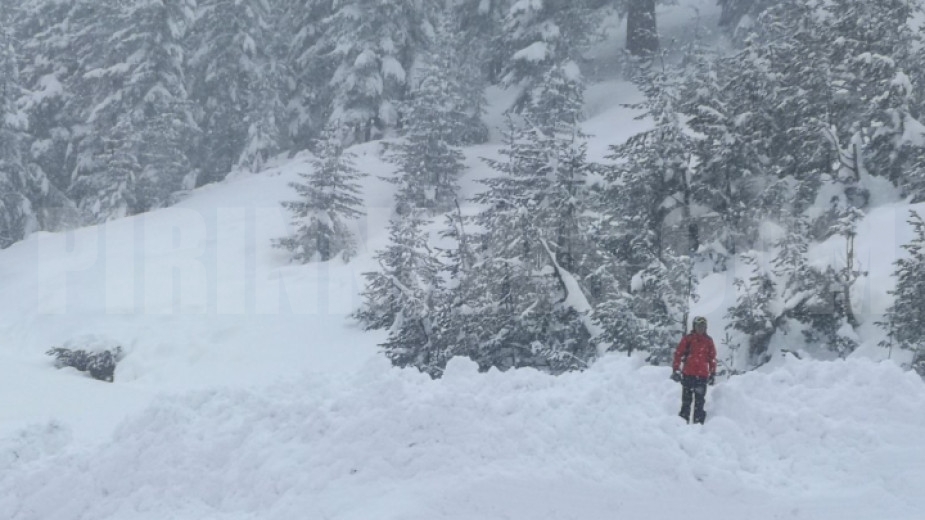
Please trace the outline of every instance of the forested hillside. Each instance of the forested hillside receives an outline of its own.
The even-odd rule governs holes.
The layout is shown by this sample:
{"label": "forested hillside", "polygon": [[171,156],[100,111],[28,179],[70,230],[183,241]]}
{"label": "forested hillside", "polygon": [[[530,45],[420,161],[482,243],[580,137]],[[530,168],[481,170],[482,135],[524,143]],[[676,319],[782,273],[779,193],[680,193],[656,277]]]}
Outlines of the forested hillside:
{"label": "forested hillside", "polygon": [[[135,214],[172,204],[190,189],[222,180],[231,171],[259,172],[272,157],[311,149],[318,157],[291,203],[296,232],[277,242],[301,262],[351,258],[356,243],[345,223],[361,214],[359,172],[352,166],[351,145],[382,138],[397,184],[389,246],[378,254],[380,270],[369,273],[364,305],[354,315],[366,328],[389,330],[383,351],[399,366],[415,366],[437,377],[452,356],[470,357],[483,368],[537,366],[554,373],[585,368],[605,351],[646,352],[651,363],[662,363],[690,320],[701,282],[713,272],[735,272],[737,301],[725,314],[724,346],[736,353],[727,370],[748,370],[768,361],[774,337],[789,331],[816,354],[846,357],[859,346],[858,330],[878,319],[886,340],[913,353],[909,363],[925,373],[925,343],[917,311],[923,298],[918,249],[925,236],[907,245],[911,257],[897,264],[896,303],[879,317],[858,316],[854,288],[866,271],[855,253],[858,222],[878,203],[925,200],[925,128],[921,124],[925,56],[919,0],[719,0],[722,25],[692,32],[693,38],[658,40],[657,3],[651,0],[235,0],[3,0],[0,24],[0,245],[9,245],[38,230],[58,230]],[[626,141],[614,140],[607,157],[589,157],[583,124],[586,87],[602,79],[602,70],[633,81],[645,97],[636,109],[649,126]],[[494,173],[474,197],[459,196],[463,147],[486,141],[491,131],[482,119],[489,85],[513,92],[499,159],[487,162]],[[820,262],[809,253],[814,243],[842,243],[843,254]],[[627,37],[610,53],[588,52],[625,23]]]}

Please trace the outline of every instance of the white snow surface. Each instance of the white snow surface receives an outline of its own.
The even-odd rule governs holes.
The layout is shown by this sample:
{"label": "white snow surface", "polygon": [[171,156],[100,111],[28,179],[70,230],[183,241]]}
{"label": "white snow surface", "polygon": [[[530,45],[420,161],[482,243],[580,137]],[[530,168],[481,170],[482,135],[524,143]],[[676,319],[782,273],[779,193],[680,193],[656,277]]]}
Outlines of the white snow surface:
{"label": "white snow surface", "polygon": [[[304,154],[256,175],[237,174],[220,184],[198,189],[174,207],[65,233],[38,233],[0,253],[0,456],[0,520],[461,520],[764,519],[919,520],[925,510],[925,383],[899,366],[903,356],[876,346],[883,332],[873,324],[889,304],[892,264],[912,234],[905,220],[909,209],[925,210],[899,201],[885,187],[873,194],[879,204],[858,227],[857,256],[867,274],[853,290],[861,349],[847,360],[815,361],[780,355],[762,369],[717,382],[708,392],[706,425],[690,427],[677,417],[680,393],[667,368],[647,366],[640,358],[609,354],[586,371],[554,377],[532,370],[479,373],[469,360],[453,359],[441,381],[394,367],[376,350],[383,334],[363,331],[347,317],[358,306],[363,272],[375,269],[374,252],[386,244],[393,186],[382,180],[392,169],[382,158],[382,142],[353,147],[359,168],[372,174],[364,183],[367,216],[356,224],[360,256],[350,261],[295,265],[269,242],[288,233],[288,216],[278,203],[296,197],[290,185],[309,164]],[[622,104],[640,100],[630,84],[613,81],[592,85],[588,93],[589,156],[602,161],[608,147],[648,125]],[[72,369],[56,370],[45,351],[54,346],[99,348],[119,344],[126,351],[112,384],[96,381]],[[692,313],[706,315],[723,359],[722,334],[726,309],[734,303],[733,272],[711,274],[702,279]],[[477,179],[491,174],[480,157],[497,157],[497,144],[468,148],[464,196],[481,189]],[[814,247],[811,260],[837,262],[845,245],[834,240]],[[490,122],[498,126],[512,93],[492,91]],[[795,352],[796,331],[775,341]],[[682,0],[681,4],[713,5],[705,0]]]}
{"label": "white snow surface", "polygon": [[925,455],[921,447],[925,400],[921,380],[887,362],[789,363],[769,374],[752,373],[718,385],[710,394],[710,417],[704,427],[690,427],[676,418],[677,387],[666,379],[666,369],[644,366],[636,360],[613,356],[584,373],[552,378],[529,370],[479,375],[471,361],[454,360],[440,382],[372,358],[357,371],[312,375],[258,389],[225,388],[158,397],[145,410],[127,418],[99,446],[75,446],[68,426],[55,422],[36,425],[4,440],[0,447],[0,508],[5,518],[55,520],[104,519],[433,519],[742,518],[919,518],[923,504],[920,488]]}

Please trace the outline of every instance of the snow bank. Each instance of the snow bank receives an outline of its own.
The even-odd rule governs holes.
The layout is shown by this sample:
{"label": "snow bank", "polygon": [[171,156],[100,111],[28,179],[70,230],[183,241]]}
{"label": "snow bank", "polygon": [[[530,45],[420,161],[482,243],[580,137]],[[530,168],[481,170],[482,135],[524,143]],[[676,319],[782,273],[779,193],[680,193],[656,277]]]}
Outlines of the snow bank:
{"label": "snow bank", "polygon": [[[708,400],[708,421],[703,427],[687,426],[676,416],[679,392],[666,370],[621,357],[608,357],[585,373],[552,377],[530,370],[479,375],[470,361],[453,360],[443,381],[433,381],[413,371],[390,369],[385,361],[373,360],[352,377],[313,376],[263,390],[216,390],[163,398],[123,423],[106,443],[92,449],[73,445],[59,425],[37,426],[0,446],[0,516],[8,520],[265,519],[317,518],[321,519],[610,518],[619,510],[628,518],[662,518],[683,512],[686,518],[734,518],[733,512],[748,512],[750,519],[831,517],[917,519],[925,504],[919,488],[924,469],[925,384],[887,362],[788,363],[770,373],[751,373],[714,386]],[[689,510],[691,500],[710,505]]]}

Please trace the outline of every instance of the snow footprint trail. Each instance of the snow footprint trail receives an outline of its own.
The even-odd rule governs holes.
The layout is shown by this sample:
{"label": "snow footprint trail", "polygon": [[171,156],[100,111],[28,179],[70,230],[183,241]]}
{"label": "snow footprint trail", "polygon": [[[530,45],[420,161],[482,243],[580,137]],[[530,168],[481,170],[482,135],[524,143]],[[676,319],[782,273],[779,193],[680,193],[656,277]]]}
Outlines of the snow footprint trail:
{"label": "snow footprint trail", "polygon": [[[917,518],[925,500],[913,486],[925,473],[925,450],[919,442],[925,432],[925,384],[891,365],[862,362],[792,364],[768,374],[749,374],[715,386],[707,403],[712,415],[704,427],[688,426],[677,418],[678,390],[665,369],[645,366],[639,361],[613,355],[583,373],[552,377],[530,370],[478,374],[470,361],[453,360],[443,381],[433,381],[413,371],[393,369],[377,358],[349,377],[314,376],[256,391],[217,390],[159,399],[152,407],[122,423],[108,443],[92,448],[75,446],[64,431],[37,428],[23,434],[15,449],[35,444],[31,457],[11,461],[8,445],[0,445],[0,460],[7,461],[0,475],[0,517],[12,520],[128,520],[162,518],[260,519],[323,518],[335,519],[611,518],[617,509],[632,517],[682,513],[684,501],[705,499],[757,519],[791,517],[793,508],[820,513],[843,509],[843,518]],[[858,385],[865,389],[859,396],[847,391]],[[702,517],[717,519],[715,508]]]}

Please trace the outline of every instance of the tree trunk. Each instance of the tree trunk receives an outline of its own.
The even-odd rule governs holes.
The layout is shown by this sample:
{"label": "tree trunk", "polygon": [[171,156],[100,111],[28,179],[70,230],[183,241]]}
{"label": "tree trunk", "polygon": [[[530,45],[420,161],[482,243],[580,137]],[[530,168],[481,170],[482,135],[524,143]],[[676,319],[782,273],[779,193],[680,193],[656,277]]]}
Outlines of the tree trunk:
{"label": "tree trunk", "polygon": [[627,16],[627,28],[626,47],[629,53],[635,56],[648,56],[660,49],[656,23],[655,0],[629,0]]}

